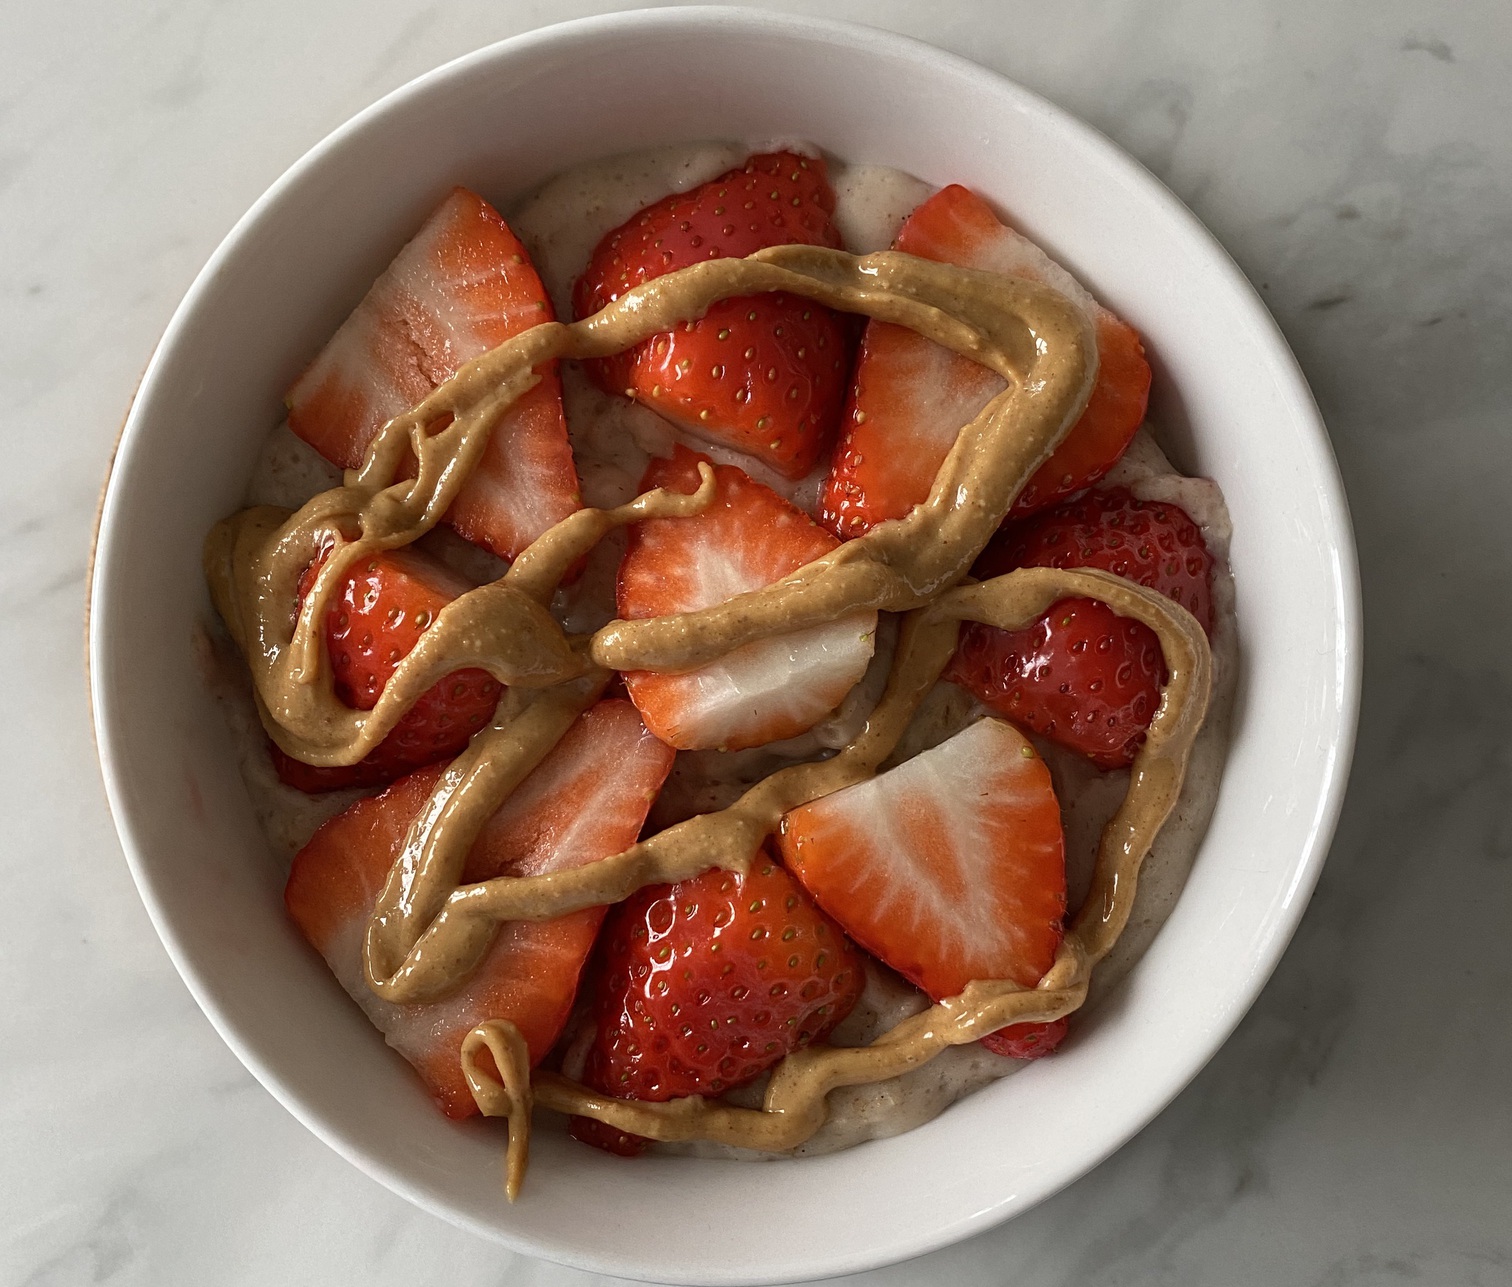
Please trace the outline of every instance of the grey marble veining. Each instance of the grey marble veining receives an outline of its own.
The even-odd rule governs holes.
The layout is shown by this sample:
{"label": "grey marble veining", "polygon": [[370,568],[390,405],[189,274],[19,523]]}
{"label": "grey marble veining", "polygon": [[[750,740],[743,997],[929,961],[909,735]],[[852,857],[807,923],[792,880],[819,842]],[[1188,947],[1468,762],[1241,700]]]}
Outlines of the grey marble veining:
{"label": "grey marble veining", "polygon": [[[851,1282],[1110,1287],[1114,1284],[1512,1284],[1512,664],[1508,654],[1512,435],[1512,18],[1502,0],[1453,3],[1145,0],[1047,5],[991,0],[834,0],[789,7],[872,21],[967,54],[1046,94],[1112,135],[1186,199],[1262,289],[1316,389],[1342,465],[1360,538],[1368,629],[1366,698],[1350,798],[1320,890],[1274,980],[1226,1047],[1156,1122],[1096,1172],[1021,1219],[958,1247]],[[286,165],[352,112],[415,74],[484,42],[613,4],[354,0],[226,6],[202,0],[114,5],[7,5],[0,56],[0,677],[6,1002],[0,1027],[0,1282],[43,1285],[196,1283],[326,1282],[584,1285],[597,1279],[510,1256],[412,1209],[339,1160],[280,1109],[219,1042],[174,974],[135,896],[105,811],[88,731],[80,621],[94,499],[132,386],[174,304],[227,227]]]}

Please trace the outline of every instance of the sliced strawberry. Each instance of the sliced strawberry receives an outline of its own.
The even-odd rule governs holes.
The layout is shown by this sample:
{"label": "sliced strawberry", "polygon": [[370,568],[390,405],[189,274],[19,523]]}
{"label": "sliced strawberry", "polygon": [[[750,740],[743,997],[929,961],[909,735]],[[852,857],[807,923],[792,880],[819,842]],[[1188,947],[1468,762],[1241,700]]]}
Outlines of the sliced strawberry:
{"label": "sliced strawberry", "polygon": [[[836,924],[816,906],[787,872],[763,853],[745,876],[715,869],[689,881],[643,889],[613,911],[591,974],[596,1030],[585,1072],[590,1086],[618,1097],[658,1102],[694,1094],[716,1096],[751,1081],[789,1053],[824,1037],[854,1006],[864,983],[863,961]],[[622,1154],[637,1153],[646,1141],[587,1119],[574,1118],[571,1131],[579,1138]]]}
{"label": "sliced strawberry", "polygon": [[[441,563],[412,548],[381,552],[362,562],[345,577],[325,619],[325,637],[338,699],[357,710],[373,709],[393,672],[446,605],[471,587]],[[424,693],[376,749],[355,766],[319,767],[304,764],[273,746],[274,764],[281,781],[308,792],[381,785],[419,767],[456,755],[490,719],[503,689],[485,669],[469,668],[451,673]],[[320,561],[308,568],[301,581],[301,600],[313,585]]]}
{"label": "sliced strawberry", "polygon": [[[824,625],[744,646],[716,662],[682,675],[632,671],[625,676],[627,690],[649,726],[660,738],[681,749],[741,749],[797,735],[834,710],[865,672],[873,650],[877,614],[863,611]],[[689,518],[648,520],[633,527],[618,578],[618,612],[627,620],[702,609],[774,582],[835,549],[839,543],[803,513],[735,467],[716,466],[716,499],[703,514]],[[653,459],[641,485],[691,492],[697,489],[699,455],[680,445],[671,459]]]}
{"label": "sliced strawberry", "polygon": [[[605,391],[635,398],[698,436],[750,454],[790,479],[807,475],[830,440],[843,403],[849,354],[847,323],[829,310],[781,293],[717,302],[702,318],[655,337],[621,355],[589,364],[589,372]],[[744,165],[689,192],[671,195],[644,209],[601,241],[573,292],[577,316],[592,314],[634,287],[663,274],[714,258],[743,257],[768,246],[796,243],[838,247],[841,241],[832,221],[835,199],[823,160],[786,153],[753,155]]]}
{"label": "sliced strawberry", "polygon": [[854,940],[936,999],[957,994],[972,980],[1004,979],[1032,987],[1051,965],[1060,942],[1066,903],[1064,846],[1059,809],[1048,769],[1022,734],[1004,721],[986,717],[945,742],[876,777],[821,798],[788,813],[781,829],[783,862]]}
{"label": "sliced strawberry", "polygon": [[[404,248],[287,394],[290,428],[323,455],[342,468],[356,468],[380,426],[415,405],[471,359],[553,315],[546,292],[523,247],[498,214],[478,195],[457,187]],[[562,410],[559,380],[554,364],[496,425],[484,456],[449,510],[445,520],[467,539],[509,560],[545,530],[580,507],[579,486]]]}
{"label": "sliced strawberry", "polygon": [[[1167,674],[1156,635],[1145,624],[1117,616],[1109,607],[1086,598],[1059,601],[1033,625],[1012,633],[979,624],[968,625],[946,675],[994,709],[1044,737],[1085,755],[1108,770],[1130,764],[1154,715]],[[1025,566],[1098,568],[1156,590],[1190,610],[1207,632],[1212,630],[1211,559],[1196,523],[1173,503],[1140,501],[1124,488],[1099,489],[1029,520],[1004,526],[976,563],[974,574],[985,579]]]}
{"label": "sliced strawberry", "polygon": [[[960,430],[1006,385],[994,373],[899,326],[871,321],[864,332],[850,399],[821,501],[821,521],[844,538],[860,535],[882,520],[902,517],[926,498],[933,479]],[[907,218],[894,248],[931,260],[1030,278],[1055,287],[1086,310],[1095,323],[1100,371],[1090,401],[1068,437],[1026,484],[1010,514],[1026,515],[1090,485],[1115,465],[1144,418],[1151,374],[1137,332],[1094,301],[1070,276],[1023,236],[1001,223],[983,200],[957,184],[934,194]]]}
{"label": "sliced strawberry", "polygon": [[[410,775],[377,797],[361,800],[323,826],[295,858],[284,896],[289,913],[347,990],[394,1047],[414,1065],[444,1113],[458,1119],[477,1111],[458,1062],[465,1033],[485,1019],[506,1019],[518,1026],[536,1063],[553,1047],[566,1021],[604,909],[585,909],[548,922],[507,923],[475,974],[453,996],[431,1004],[396,1005],[378,998],[365,983],[361,958],[365,926],[409,827],[442,771],[436,766]],[[628,702],[608,699],[584,714],[487,824],[466,861],[463,882],[565,870],[614,854],[634,843],[650,805],[670,768],[674,753],[649,734]]]}
{"label": "sliced strawberry", "polygon": [[1032,626],[1013,633],[969,626],[945,675],[997,711],[1042,736],[1086,756],[1101,769],[1114,769],[1131,764],[1156,710],[1166,674],[1157,638],[1142,623],[1120,617],[1100,602],[1070,598],[1056,604]]}
{"label": "sliced strawberry", "polygon": [[1067,1018],[1063,1017],[1048,1023],[1022,1023],[1008,1026],[982,1038],[981,1044],[995,1053],[1018,1060],[1032,1060],[1053,1053],[1065,1038],[1069,1027]]}

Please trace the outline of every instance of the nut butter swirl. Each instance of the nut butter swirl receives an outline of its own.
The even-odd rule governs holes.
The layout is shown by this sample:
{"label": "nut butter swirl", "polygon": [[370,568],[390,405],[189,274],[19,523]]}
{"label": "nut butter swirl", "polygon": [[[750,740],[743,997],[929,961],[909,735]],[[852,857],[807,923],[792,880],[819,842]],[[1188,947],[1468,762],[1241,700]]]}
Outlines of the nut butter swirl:
{"label": "nut butter swirl", "polygon": [[[460,1057],[482,1111],[510,1119],[510,1196],[523,1175],[531,1099],[659,1139],[705,1138],[763,1149],[792,1149],[823,1123],[828,1090],[891,1077],[1009,1023],[1060,1017],[1082,1003],[1090,973],[1127,921],[1139,864],[1174,802],[1207,697],[1210,662],[1204,635],[1188,613],[1154,594],[1102,573],[1025,570],[978,585],[959,585],[1027,480],[1075,424],[1095,380],[1096,350],[1088,319],[1061,295],[1039,284],[886,253],[859,258],[825,248],[786,246],[693,266],[642,285],[582,322],[541,324],[481,356],[378,434],[360,468],[292,514],[260,507],[227,519],[208,538],[204,559],[215,602],[250,664],[263,723],[284,751],[314,764],[353,764],[372,750],[430,684],[463,665],[486,669],[507,688],[492,722],[448,769],[411,828],[367,929],[363,965],[370,987],[392,1002],[434,1001],[461,984],[508,920],[542,920],[622,899],[643,885],[684,879],[715,866],[743,871],[788,810],[874,774],[951,656],[962,619],[1018,628],[1066,596],[1096,597],[1157,631],[1171,675],[1122,808],[1105,833],[1092,892],[1038,988],[981,980],[860,1049],[818,1048],[795,1053],[779,1064],[761,1111],[690,1099],[660,1105],[611,1100],[545,1071],[532,1081],[512,1025],[492,1020],[470,1033]],[[580,510],[539,538],[502,578],[453,600],[398,668],[371,712],[350,711],[336,698],[318,626],[345,571],[365,556],[414,541],[437,523],[478,459],[498,418],[553,359],[606,357],[701,314],[715,301],[776,289],[907,327],[1000,373],[1010,384],[959,435],[923,503],[775,584],[699,612],[610,624],[589,638],[568,638],[546,606],[568,567],[620,523],[699,513],[713,495],[710,470],[693,496],[654,490],[613,511]],[[907,613],[886,693],[859,736],[833,758],[775,772],[726,810],[685,821],[614,856],[569,871],[455,886],[467,852],[483,823],[601,691],[611,669],[691,670],[746,644],[870,608]],[[296,611],[300,575],[329,549],[312,589]],[[478,1069],[476,1053],[488,1048],[503,1082]]]}

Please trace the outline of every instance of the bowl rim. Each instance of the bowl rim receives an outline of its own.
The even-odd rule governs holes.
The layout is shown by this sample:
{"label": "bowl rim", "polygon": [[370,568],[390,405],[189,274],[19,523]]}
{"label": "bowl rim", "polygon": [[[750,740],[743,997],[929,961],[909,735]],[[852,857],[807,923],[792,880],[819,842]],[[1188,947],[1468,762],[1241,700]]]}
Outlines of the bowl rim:
{"label": "bowl rim", "polygon": [[[947,1224],[918,1229],[868,1252],[813,1257],[811,1271],[821,1277],[858,1272],[929,1253],[1025,1212],[1093,1170],[1153,1120],[1210,1061],[1261,993],[1294,934],[1319,878],[1343,806],[1357,729],[1363,670],[1363,624],[1357,556],[1346,495],[1327,431],[1308,383],[1284,335],[1252,284],[1213,234],[1159,179],[1095,128],[1008,77],[921,40],[859,23],[736,6],[695,5],[620,11],[551,24],[501,40],[452,59],[390,91],[316,142],[263,192],[218,244],[174,310],[131,399],[109,463],[96,517],[85,608],[87,678],[95,741],[109,808],[138,894],[174,967],[220,1037],[277,1101],[327,1146],[393,1192],[447,1222],[526,1254],[587,1271],[613,1275],[666,1275],[671,1265],[617,1261],[472,1219],[326,1124],[242,1037],[216,1000],[214,987],[185,950],[156,891],[115,746],[113,697],[102,681],[105,645],[99,623],[109,618],[116,511],[121,501],[120,467],[142,436],[162,365],[244,239],[286,192],[348,142],[433,87],[487,63],[565,41],[610,37],[620,31],[719,29],[843,45],[856,50],[907,56],[924,69],[971,80],[1054,122],[1207,252],[1212,270],[1258,332],[1272,343],[1275,374],[1286,382],[1283,397],[1306,428],[1317,466],[1313,478],[1329,521],[1336,597],[1335,737],[1306,842],[1293,866],[1289,897],[1243,986],[1230,995],[1224,1021],[1193,1042],[1184,1070],[1142,1097],[1140,1109],[1071,1167],[1050,1176],[1029,1193],[1015,1193]],[[739,1267],[718,1281],[732,1283],[790,1281]]]}

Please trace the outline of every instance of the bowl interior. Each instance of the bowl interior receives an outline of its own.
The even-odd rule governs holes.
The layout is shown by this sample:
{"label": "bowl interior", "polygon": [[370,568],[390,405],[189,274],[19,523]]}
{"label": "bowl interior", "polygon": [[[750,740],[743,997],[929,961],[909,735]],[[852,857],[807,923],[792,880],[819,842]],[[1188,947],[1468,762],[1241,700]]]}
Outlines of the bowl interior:
{"label": "bowl interior", "polygon": [[[1094,1165],[1142,1126],[1203,1064],[1257,994],[1301,914],[1332,832],[1351,746],[1359,663],[1353,546],[1334,464],[1310,395],[1268,314],[1226,256],[1174,198],[1102,138],[1016,86],[952,56],[875,31],[739,11],[681,8],[568,23],[479,52],[411,84],[355,119],[294,167],[239,224],[195,283],[162,340],[130,416],[106,499],[94,579],[91,657],[99,743],[113,810],[139,887],[172,958],[219,1031],[266,1086],[318,1135],[387,1185],[442,1216],[530,1253],[602,1272],[681,1282],[769,1281],[849,1272],[919,1253],[1023,1210]],[[238,774],[233,746],[195,665],[195,628],[210,615],[198,555],[207,528],[236,507],[285,387],[445,190],[461,181],[504,206],[553,172],[600,155],[686,139],[806,138],[847,159],[895,165],[934,183],[962,182],[987,194],[1142,332],[1157,369],[1156,419],[1179,446],[1183,467],[1218,479],[1231,507],[1243,659],[1230,764],[1203,852],[1176,910],[1133,977],[1058,1056],[967,1100],[922,1130],[832,1157],[759,1166],[662,1158],[627,1165],[540,1131],[526,1195],[512,1208],[501,1199],[498,1132],[441,1120],[404,1063],[388,1052],[282,915],[282,873],[265,849]]]}

